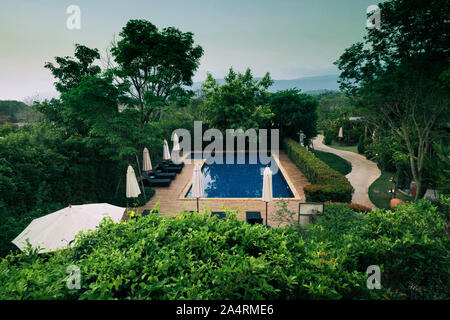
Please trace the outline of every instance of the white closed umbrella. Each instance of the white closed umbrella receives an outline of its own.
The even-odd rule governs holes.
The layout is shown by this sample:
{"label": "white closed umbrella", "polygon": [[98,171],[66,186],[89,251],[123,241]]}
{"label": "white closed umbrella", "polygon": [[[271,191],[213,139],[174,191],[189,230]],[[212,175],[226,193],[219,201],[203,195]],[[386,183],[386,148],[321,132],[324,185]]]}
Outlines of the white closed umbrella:
{"label": "white closed umbrella", "polygon": [[273,197],[272,176],[272,172],[268,166],[264,169],[263,176],[263,183],[262,200],[267,203],[266,204],[266,227],[268,224],[268,202],[272,201]]}
{"label": "white closed umbrella", "polygon": [[180,150],[179,139],[178,135],[175,133],[174,132],[173,141],[173,150]]}
{"label": "white closed umbrella", "polygon": [[163,154],[163,159],[166,160],[170,160],[171,158],[169,148],[167,141],[167,140],[164,139]]}
{"label": "white closed umbrella", "polygon": [[173,160],[175,163],[179,163],[179,156],[180,148],[178,135],[175,133],[174,132],[173,139],[173,145],[172,154],[171,156]]}
{"label": "white closed umbrella", "polygon": [[96,204],[90,204],[70,206],[55,212],[33,220],[12,242],[14,244],[22,250],[26,249],[27,245],[27,238],[33,248],[41,247],[40,253],[50,252],[69,245],[73,246],[75,237],[80,231],[94,230],[99,225],[103,218],[109,217],[115,222],[120,222],[125,211],[125,208],[111,205],[106,203],[98,203]]}
{"label": "white closed umbrella", "polygon": [[152,170],[152,166],[150,157],[148,149],[145,146],[143,153],[143,171],[147,172]]}
{"label": "white closed umbrella", "polygon": [[129,198],[137,198],[140,194],[141,193],[136,177],[134,170],[131,165],[129,165],[127,170],[126,183],[126,197]]}
{"label": "white closed umbrella", "polygon": [[339,138],[343,138],[343,127],[340,127],[338,135]]}
{"label": "white closed umbrella", "polygon": [[194,166],[192,181],[192,192],[191,192],[193,197],[197,198],[197,212],[199,212],[199,198],[203,197],[204,193],[203,178],[200,165],[197,161]]}

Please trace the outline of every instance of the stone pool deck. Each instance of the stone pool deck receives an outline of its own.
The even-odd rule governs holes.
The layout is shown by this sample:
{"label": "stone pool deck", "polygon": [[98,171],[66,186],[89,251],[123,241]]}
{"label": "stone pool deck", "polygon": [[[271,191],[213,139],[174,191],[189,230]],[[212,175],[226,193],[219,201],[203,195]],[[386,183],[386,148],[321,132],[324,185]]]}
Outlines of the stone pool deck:
{"label": "stone pool deck", "polygon": [[[139,208],[140,213],[145,209],[152,209],[159,200],[160,207],[160,215],[176,216],[181,211],[187,211],[196,210],[196,199],[187,199],[183,198],[185,192],[187,187],[191,182],[193,170],[193,162],[190,164],[186,164],[180,174],[174,179],[169,187],[155,187],[155,193],[151,200],[144,206]],[[310,183],[302,173],[283,151],[280,151],[279,160],[284,175],[293,192],[296,198],[287,200],[288,204],[288,209],[297,213],[295,217],[298,220],[298,203],[306,201],[303,188]],[[245,211],[260,211],[265,221],[265,202],[257,199],[216,199],[200,198],[200,211],[206,208],[215,211],[224,211],[223,207],[235,210],[239,210],[238,219],[245,219]],[[268,223],[272,226],[278,226],[280,221],[277,219],[275,213],[279,206],[277,199],[274,199],[269,205]]]}

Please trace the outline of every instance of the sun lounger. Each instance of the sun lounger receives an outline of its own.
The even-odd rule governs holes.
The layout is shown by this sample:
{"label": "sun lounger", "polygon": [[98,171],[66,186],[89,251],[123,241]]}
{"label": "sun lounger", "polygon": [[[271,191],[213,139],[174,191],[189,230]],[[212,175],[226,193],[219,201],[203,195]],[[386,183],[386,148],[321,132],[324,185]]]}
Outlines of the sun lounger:
{"label": "sun lounger", "polygon": [[183,163],[185,162],[175,163],[171,160],[163,160],[162,162],[171,166],[184,167],[185,164]]}
{"label": "sun lounger", "polygon": [[148,179],[144,177],[142,177],[144,186],[155,187],[169,187],[172,180],[170,179],[160,179],[152,177],[149,178],[151,179]]}
{"label": "sun lounger", "polygon": [[154,171],[150,171],[150,173],[144,172],[142,172],[142,176],[146,179],[154,178],[161,179],[173,179],[176,177],[176,173],[168,173],[170,172],[165,173],[161,171],[157,170],[152,170]]}
{"label": "sun lounger", "polygon": [[182,167],[176,166],[170,166],[161,162],[158,165],[157,170],[160,170],[164,172],[171,172],[180,173],[182,169]]}
{"label": "sun lounger", "polygon": [[261,213],[258,211],[247,211],[246,214],[246,221],[250,224],[262,224],[263,222],[263,218],[261,217]]}

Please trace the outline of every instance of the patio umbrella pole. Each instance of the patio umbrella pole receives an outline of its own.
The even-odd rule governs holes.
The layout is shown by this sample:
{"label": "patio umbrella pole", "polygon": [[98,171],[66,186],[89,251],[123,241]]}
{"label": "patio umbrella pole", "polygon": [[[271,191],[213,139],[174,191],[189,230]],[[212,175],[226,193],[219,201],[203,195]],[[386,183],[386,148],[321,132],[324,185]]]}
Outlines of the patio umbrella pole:
{"label": "patio umbrella pole", "polygon": [[192,179],[191,196],[197,199],[197,212],[199,212],[199,198],[204,196],[204,190],[202,178],[201,169],[198,163],[195,163],[194,166]]}
{"label": "patio umbrella pole", "polygon": [[268,226],[268,220],[267,222],[268,216],[268,202],[266,202],[266,226]]}
{"label": "patio umbrella pole", "polygon": [[141,184],[144,196],[145,201],[147,200],[146,198],[145,189],[143,183],[142,175],[139,162],[137,154],[136,155],[136,159],[138,167],[139,173],[139,174],[141,177]]}
{"label": "patio umbrella pole", "polygon": [[[117,196],[119,189],[122,179],[123,178],[120,178],[117,185],[115,195]],[[125,175],[126,173],[126,169],[122,171]]]}

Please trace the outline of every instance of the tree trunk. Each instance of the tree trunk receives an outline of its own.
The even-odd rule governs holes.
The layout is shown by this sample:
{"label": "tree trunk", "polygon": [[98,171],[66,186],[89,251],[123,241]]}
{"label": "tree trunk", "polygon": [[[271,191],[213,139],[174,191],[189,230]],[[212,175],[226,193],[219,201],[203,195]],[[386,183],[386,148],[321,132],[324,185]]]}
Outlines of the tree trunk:
{"label": "tree trunk", "polygon": [[415,199],[413,200],[418,200],[419,196],[422,192],[422,181],[420,173],[417,169],[415,158],[414,160],[415,154],[414,149],[409,138],[408,132],[407,131],[407,127],[406,123],[404,123],[401,129],[402,135],[407,147],[409,156],[411,173],[416,184],[417,191],[416,192]]}

